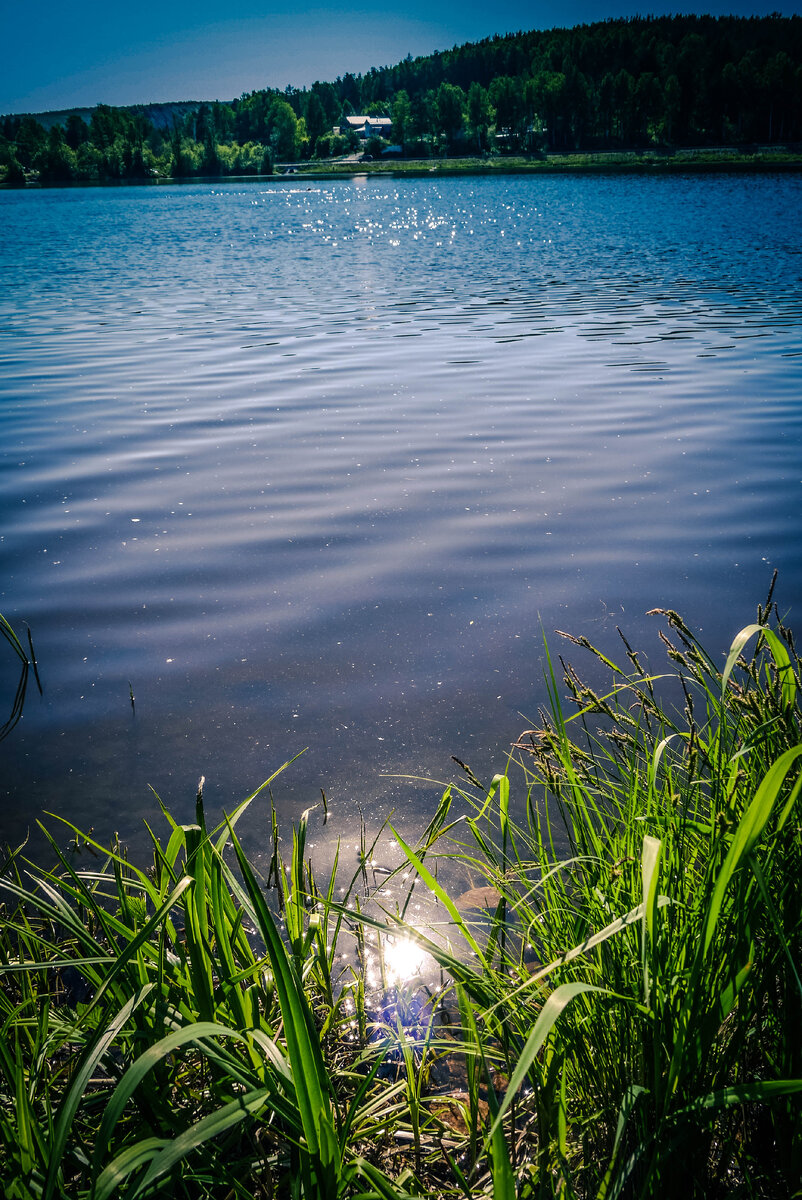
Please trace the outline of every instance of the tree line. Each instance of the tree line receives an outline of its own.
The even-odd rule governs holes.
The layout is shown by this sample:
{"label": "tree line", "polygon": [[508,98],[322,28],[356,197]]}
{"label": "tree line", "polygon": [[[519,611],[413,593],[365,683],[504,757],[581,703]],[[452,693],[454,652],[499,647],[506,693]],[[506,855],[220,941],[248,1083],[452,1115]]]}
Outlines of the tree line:
{"label": "tree line", "polygon": [[[141,107],[96,106],[88,122],[74,113],[47,128],[32,115],[0,118],[0,159],[9,182],[22,182],[33,174],[46,181],[269,174],[276,163],[337,156],[359,144],[345,119],[353,113],[391,117],[394,152],[416,157],[450,154],[524,153],[794,142],[802,139],[802,18],[773,16],[760,18],[689,16],[611,20],[576,27],[499,36],[359,74],[348,73],[330,82],[315,82],[310,88],[258,89],[232,101],[184,105],[169,128],[156,125]],[[377,140],[366,149],[380,154],[387,145]]]}

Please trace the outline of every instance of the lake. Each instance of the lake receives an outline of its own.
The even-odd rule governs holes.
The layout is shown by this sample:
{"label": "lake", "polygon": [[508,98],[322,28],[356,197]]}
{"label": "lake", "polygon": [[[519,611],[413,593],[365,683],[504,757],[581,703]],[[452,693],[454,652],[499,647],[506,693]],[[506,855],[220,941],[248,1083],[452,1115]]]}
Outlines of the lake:
{"label": "lake", "polygon": [[[389,814],[413,838],[436,806],[441,782],[460,777],[452,753],[488,780],[545,701],[543,635],[564,628],[618,654],[617,624],[658,670],[665,668],[651,607],[676,607],[720,659],[780,568],[777,601],[802,635],[802,180],[800,176],[621,177],[268,180],[197,185],[0,192],[0,612],[34,639],[45,694],[30,688],[22,722],[0,746],[0,841],[19,840],[45,809],[139,844],[143,818],[159,821],[153,788],[183,821],[192,819],[199,776],[215,816],[248,794],[287,758],[308,748],[273,788],[281,819],[296,818],[326,790],[332,816],[316,834],[321,853]],[[16,685],[13,658],[0,643],[3,721]],[[257,853],[266,836],[266,802],[256,802],[246,832]]]}

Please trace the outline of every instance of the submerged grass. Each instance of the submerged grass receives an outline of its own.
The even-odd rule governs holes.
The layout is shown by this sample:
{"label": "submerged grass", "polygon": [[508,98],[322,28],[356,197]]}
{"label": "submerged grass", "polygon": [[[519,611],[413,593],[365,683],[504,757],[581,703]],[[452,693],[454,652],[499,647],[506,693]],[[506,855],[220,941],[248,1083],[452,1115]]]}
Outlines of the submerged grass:
{"label": "submerged grass", "polygon": [[[754,623],[741,630],[721,671],[677,613],[659,610],[673,683],[650,674],[622,634],[622,667],[582,639],[570,638],[610,680],[592,689],[566,658],[549,659],[550,708],[514,748],[508,771],[483,789],[467,767],[468,788],[448,788],[416,846],[396,835],[405,870],[436,898],[445,920],[422,930],[408,921],[406,904],[386,913],[369,894],[368,848],[343,897],[341,868],[320,886],[306,856],[307,813],[293,832],[291,859],[282,865],[276,838],[268,888],[237,839],[235,823],[268,782],[213,831],[207,828],[200,788],[195,823],[179,826],[165,810],[166,844],[153,833],[153,860],[146,871],[74,830],[75,842],[100,855],[88,870],[51,838],[55,867],[43,871],[12,851],[0,871],[0,1181],[9,1200],[104,1200],[108,1197],[496,1197],[635,1198],[802,1195],[802,890],[800,658],[770,596]],[[371,993],[365,947],[372,938],[416,941],[440,966],[446,986]],[[441,883],[443,860],[459,863],[474,883],[467,906]],[[338,951],[346,939],[356,941],[362,966],[344,966]],[[674,686],[683,700],[680,712],[660,698]]]}

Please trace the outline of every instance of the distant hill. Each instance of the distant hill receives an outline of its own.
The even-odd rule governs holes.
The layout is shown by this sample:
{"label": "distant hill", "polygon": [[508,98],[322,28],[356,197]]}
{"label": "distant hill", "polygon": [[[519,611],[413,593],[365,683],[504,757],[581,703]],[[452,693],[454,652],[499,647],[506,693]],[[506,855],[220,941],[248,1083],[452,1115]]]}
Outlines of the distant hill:
{"label": "distant hill", "polygon": [[[124,106],[122,110],[134,116],[142,116],[157,129],[163,131],[172,129],[176,122],[182,123],[188,115],[196,112],[203,101],[184,101],[180,102],[153,103]],[[54,125],[65,127],[70,116],[76,116],[89,125],[94,109],[90,107],[76,107],[66,109],[37,113],[15,114],[21,116],[32,116],[47,132]]]}

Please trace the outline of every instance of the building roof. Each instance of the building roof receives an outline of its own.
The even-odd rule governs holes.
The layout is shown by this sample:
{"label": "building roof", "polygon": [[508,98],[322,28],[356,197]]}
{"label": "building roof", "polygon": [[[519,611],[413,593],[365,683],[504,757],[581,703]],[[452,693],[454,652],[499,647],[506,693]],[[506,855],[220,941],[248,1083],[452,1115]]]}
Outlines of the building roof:
{"label": "building roof", "polygon": [[377,117],[362,115],[349,115],[346,119],[349,125],[353,128],[361,128],[367,125],[371,127],[386,128],[392,126],[392,120],[387,117]]}

